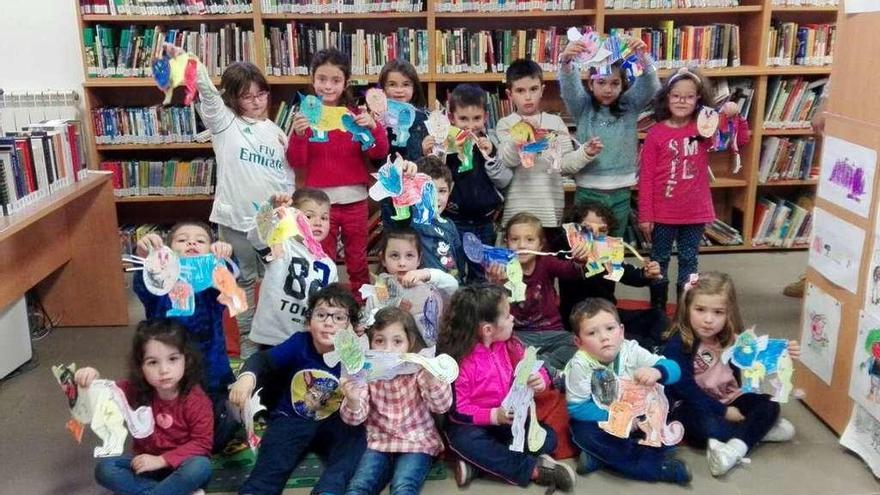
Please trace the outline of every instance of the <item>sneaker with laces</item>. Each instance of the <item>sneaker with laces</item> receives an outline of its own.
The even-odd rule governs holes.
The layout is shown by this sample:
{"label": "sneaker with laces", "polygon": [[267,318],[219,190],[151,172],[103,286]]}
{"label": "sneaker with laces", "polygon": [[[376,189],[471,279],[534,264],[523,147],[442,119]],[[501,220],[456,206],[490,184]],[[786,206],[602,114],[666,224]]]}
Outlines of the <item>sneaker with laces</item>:
{"label": "sneaker with laces", "polygon": [[692,475],[686,463],[679,459],[675,458],[671,458],[664,461],[661,467],[661,479],[662,481],[674,483],[683,486],[688,485],[692,479]]}
{"label": "sneaker with laces", "polygon": [[787,442],[793,439],[795,435],[795,428],[791,422],[784,418],[780,417],[770,430],[767,433],[763,438],[762,441],[767,442]]}
{"label": "sneaker with laces", "polygon": [[573,469],[567,464],[557,461],[548,455],[544,454],[539,457],[538,472],[538,478],[535,480],[536,484],[549,487],[547,493],[551,493],[556,489],[566,492],[572,491],[576,483],[576,475]]}
{"label": "sneaker with laces", "polygon": [[582,475],[589,474],[601,468],[602,464],[596,457],[582,450],[579,455],[576,470],[577,474]]}
{"label": "sneaker with laces", "polygon": [[456,461],[454,473],[456,483],[459,488],[463,488],[469,485],[469,483],[474,479],[474,472],[472,467],[468,463],[460,459]]}
{"label": "sneaker with laces", "polygon": [[726,443],[713,439],[708,439],[707,458],[711,474],[714,476],[722,476],[728,472],[742,460],[742,456],[731,446]]}

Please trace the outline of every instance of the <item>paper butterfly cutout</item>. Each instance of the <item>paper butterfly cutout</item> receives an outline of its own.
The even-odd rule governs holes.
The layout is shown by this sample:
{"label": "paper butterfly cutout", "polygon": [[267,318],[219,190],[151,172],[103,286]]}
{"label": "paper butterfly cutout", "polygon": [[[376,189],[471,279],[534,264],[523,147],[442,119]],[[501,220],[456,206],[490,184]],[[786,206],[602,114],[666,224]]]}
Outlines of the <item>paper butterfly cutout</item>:
{"label": "paper butterfly cutout", "polygon": [[396,212],[392,219],[397,220],[404,220],[410,217],[410,207],[413,207],[413,222],[420,224],[430,224],[437,214],[436,190],[431,179],[427,174],[419,173],[411,176],[403,174],[403,158],[398,154],[395,160],[391,162],[390,156],[374,176],[377,180],[369,190],[370,197],[377,202],[391,196]]}
{"label": "paper butterfly cutout", "polygon": [[512,126],[510,133],[513,143],[517,147],[522,167],[527,168],[534,167],[536,157],[544,152],[548,153],[551,164],[548,170],[550,172],[561,170],[561,162],[562,156],[561,141],[556,133],[542,129],[537,129],[527,120],[523,119]]}
{"label": "paper butterfly cutout", "polygon": [[452,127],[447,115],[440,109],[429,112],[425,124],[428,134],[434,138],[434,145],[432,153],[436,155],[440,155],[446,152],[446,143]]}
{"label": "paper butterfly cutout", "polygon": [[547,433],[538,422],[534,400],[534,390],[528,386],[528,380],[531,375],[538,372],[544,362],[536,359],[537,349],[530,345],[525,351],[523,358],[517,364],[514,371],[514,378],[509,391],[500,406],[509,412],[513,412],[513,420],[511,424],[513,438],[509,450],[523,453],[525,441],[525,423],[528,416],[530,420],[528,435],[528,446],[530,451],[538,451],[543,445],[546,439]]}
{"label": "paper butterfly cutout", "polygon": [[772,339],[765,335],[757,337],[753,326],[738,335],[733,346],[726,349],[722,354],[721,360],[725,363],[729,362],[741,369],[742,377],[742,392],[747,393],[770,393],[772,401],[783,403],[787,403],[792,390],[793,363],[788,352],[788,341],[784,339]]}
{"label": "paper butterfly cutout", "polygon": [[194,99],[197,92],[197,73],[199,61],[195,56],[188,53],[182,53],[171,59],[166,55],[154,61],[152,65],[152,73],[157,86],[166,94],[163,104],[168,105],[172,101],[173,89],[183,85],[186,89],[184,100],[184,105],[190,105]]}
{"label": "paper butterfly cutout", "polygon": [[608,407],[609,416],[607,420],[598,422],[600,428],[612,435],[621,438],[629,438],[634,427],[638,427],[645,435],[644,439],[638,440],[640,445],[656,447],[676,445],[684,436],[684,427],[680,422],[674,421],[667,423],[669,404],[664,392],[664,386],[658,383],[650,386],[641,385],[629,379],[621,378],[617,380],[617,395],[614,401]]}
{"label": "paper butterfly cutout", "polygon": [[319,97],[315,95],[304,95],[300,94],[300,111],[308,120],[312,129],[312,135],[309,142],[327,142],[329,138],[328,132],[334,130],[343,130],[352,134],[352,141],[361,143],[361,150],[369,149],[376,142],[369,129],[356,124],[354,118],[346,107],[324,105]]}
{"label": "paper butterfly cutout", "polygon": [[515,252],[507,248],[484,245],[475,234],[467,232],[463,236],[463,249],[468,259],[475,263],[479,263],[486,268],[496,263],[505,266],[507,279],[505,287],[511,293],[509,302],[519,302],[525,300],[526,287],[523,281],[523,274],[521,265]]}

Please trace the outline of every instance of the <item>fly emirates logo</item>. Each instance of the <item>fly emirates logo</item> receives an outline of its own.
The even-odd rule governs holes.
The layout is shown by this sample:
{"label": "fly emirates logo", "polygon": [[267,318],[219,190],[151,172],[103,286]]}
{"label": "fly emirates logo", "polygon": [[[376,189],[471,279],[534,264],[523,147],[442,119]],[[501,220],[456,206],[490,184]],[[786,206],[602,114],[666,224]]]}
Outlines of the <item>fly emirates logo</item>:
{"label": "fly emirates logo", "polygon": [[239,158],[242,162],[248,162],[252,163],[275,170],[283,170],[284,166],[284,158],[276,158],[276,153],[277,149],[266,145],[259,145],[258,152],[244,147],[240,149]]}

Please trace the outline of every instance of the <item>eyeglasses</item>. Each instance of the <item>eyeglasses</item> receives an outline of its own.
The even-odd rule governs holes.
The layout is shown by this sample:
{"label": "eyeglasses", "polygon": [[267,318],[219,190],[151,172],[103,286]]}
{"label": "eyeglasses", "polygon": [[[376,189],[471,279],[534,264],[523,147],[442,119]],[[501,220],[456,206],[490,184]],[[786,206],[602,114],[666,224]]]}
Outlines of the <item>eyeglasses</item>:
{"label": "eyeglasses", "polygon": [[239,100],[246,103],[254,103],[259,100],[260,101],[264,101],[268,98],[269,92],[267,91],[261,91],[255,95],[253,94],[246,94],[239,97]]}
{"label": "eyeglasses", "polygon": [[349,315],[343,312],[335,313],[328,312],[320,310],[312,313],[312,319],[320,322],[324,322],[331,318],[334,323],[339,324],[343,324],[349,322]]}
{"label": "eyeglasses", "polygon": [[677,102],[687,102],[689,103],[694,102],[698,99],[697,95],[684,95],[670,94],[669,97],[670,101]]}

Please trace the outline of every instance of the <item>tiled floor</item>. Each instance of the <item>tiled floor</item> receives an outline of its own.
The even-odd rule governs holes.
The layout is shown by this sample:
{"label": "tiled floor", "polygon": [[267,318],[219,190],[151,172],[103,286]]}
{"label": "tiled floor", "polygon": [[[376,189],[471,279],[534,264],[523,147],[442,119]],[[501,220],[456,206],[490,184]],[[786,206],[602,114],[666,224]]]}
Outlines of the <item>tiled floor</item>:
{"label": "tiled floor", "polygon": [[[82,445],[75,444],[64,429],[68,414],[59,390],[49,370],[50,364],[75,362],[96,367],[107,377],[123,376],[131,332],[129,328],[59,329],[35,345],[36,361],[30,369],[0,384],[0,494],[79,494],[104,493],[93,483],[91,450],[95,439],[87,433]],[[679,455],[689,463],[695,480],[689,488],[628,481],[606,473],[596,473],[580,479],[575,493],[611,495],[645,493],[710,493],[714,495],[855,495],[880,494],[880,485],[860,460],[839,447],[836,436],[802,405],[797,402],[784,406],[783,412],[798,428],[796,440],[790,444],[763,445],[754,451],[750,465],[737,468],[723,479],[713,479],[709,474],[703,452],[681,447]],[[737,255],[707,255],[700,260],[702,269],[716,269],[735,274],[744,319],[748,324],[757,322],[759,330],[777,336],[794,337],[798,331],[800,300],[786,298],[779,293],[784,285],[797,277],[804,263],[805,253],[770,254],[750,253]],[[520,493],[543,493],[539,486],[521,490],[478,478],[464,493],[473,495],[498,493],[502,490]],[[452,480],[428,482],[423,493],[436,495],[460,493]],[[629,298],[646,298],[644,291],[620,290],[618,295]],[[131,306],[132,322],[143,313],[134,299]],[[306,494],[307,490],[287,490],[292,494]]]}

